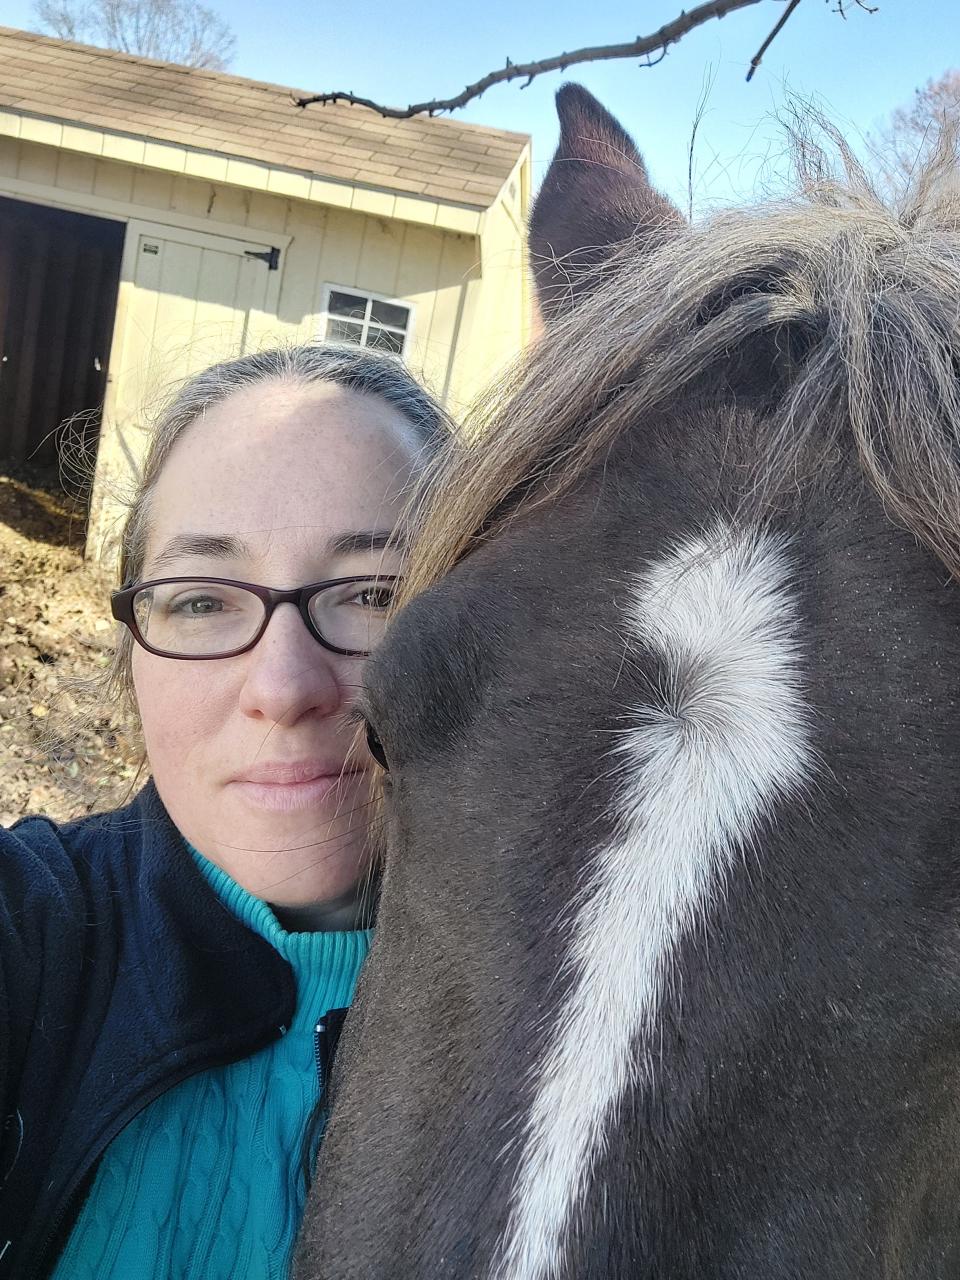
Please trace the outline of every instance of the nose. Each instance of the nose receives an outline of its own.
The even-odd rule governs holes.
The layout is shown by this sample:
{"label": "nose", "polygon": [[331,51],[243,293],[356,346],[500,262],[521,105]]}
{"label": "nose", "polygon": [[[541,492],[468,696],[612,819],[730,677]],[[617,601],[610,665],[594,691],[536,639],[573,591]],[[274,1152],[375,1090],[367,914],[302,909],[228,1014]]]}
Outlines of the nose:
{"label": "nose", "polygon": [[358,665],[356,660],[331,653],[313,639],[294,605],[286,603],[277,607],[257,645],[239,659],[247,663],[240,695],[240,710],[246,716],[290,727],[307,715],[329,716],[342,711],[352,698],[359,674],[350,669]]}

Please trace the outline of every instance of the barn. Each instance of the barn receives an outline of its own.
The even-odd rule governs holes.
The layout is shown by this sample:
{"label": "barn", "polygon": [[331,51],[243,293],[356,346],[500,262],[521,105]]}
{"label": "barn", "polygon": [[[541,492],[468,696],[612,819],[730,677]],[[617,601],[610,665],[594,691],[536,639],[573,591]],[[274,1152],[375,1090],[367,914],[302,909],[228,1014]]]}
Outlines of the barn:
{"label": "barn", "polygon": [[523,347],[531,323],[522,233],[530,198],[530,145],[528,136],[440,119],[386,120],[359,107],[296,108],[296,90],[0,28],[0,466],[55,465],[61,424],[68,421],[73,454],[81,449],[96,467],[88,497],[88,554],[106,558],[114,549],[122,498],[142,459],[154,408],[173,383],[215,360],[277,342],[324,338],[378,347],[401,357],[456,413]]}

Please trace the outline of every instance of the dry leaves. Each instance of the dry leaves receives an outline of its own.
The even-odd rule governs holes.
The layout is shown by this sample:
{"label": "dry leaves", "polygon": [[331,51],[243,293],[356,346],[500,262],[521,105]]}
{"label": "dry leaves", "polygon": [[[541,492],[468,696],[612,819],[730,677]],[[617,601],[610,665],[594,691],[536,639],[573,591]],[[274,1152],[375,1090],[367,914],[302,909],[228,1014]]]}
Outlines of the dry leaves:
{"label": "dry leaves", "polygon": [[109,583],[95,567],[82,561],[82,522],[67,502],[35,486],[0,476],[0,824],[6,825],[29,812],[44,813],[60,821],[123,803],[136,774],[137,746],[114,708],[91,706],[76,684],[106,666],[114,632],[108,606]]}

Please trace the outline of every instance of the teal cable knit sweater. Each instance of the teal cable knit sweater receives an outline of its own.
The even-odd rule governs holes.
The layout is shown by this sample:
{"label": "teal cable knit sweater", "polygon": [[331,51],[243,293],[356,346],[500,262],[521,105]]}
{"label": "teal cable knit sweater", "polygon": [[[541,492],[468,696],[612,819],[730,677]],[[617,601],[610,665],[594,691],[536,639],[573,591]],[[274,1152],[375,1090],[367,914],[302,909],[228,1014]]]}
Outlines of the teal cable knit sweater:
{"label": "teal cable knit sweater", "polygon": [[297,1010],[287,1034],[247,1060],[203,1072],[177,1085],[145,1108],[107,1148],[86,1202],[53,1274],[55,1280],[286,1280],[306,1197],[299,1164],[305,1128],[319,1096],[314,1052],[314,1027],[326,1010],[348,1006],[370,941],[370,931],[287,933],[269,908],[194,850],[195,860],[220,899],[239,919],[270,942],[291,965],[297,981]]}

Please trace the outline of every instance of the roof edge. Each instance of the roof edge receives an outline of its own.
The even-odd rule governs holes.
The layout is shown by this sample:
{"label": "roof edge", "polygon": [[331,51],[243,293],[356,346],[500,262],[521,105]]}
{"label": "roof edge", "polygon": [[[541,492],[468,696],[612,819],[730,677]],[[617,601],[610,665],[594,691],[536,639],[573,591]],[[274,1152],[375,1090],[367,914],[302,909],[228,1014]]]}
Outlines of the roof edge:
{"label": "roof edge", "polygon": [[500,197],[502,186],[490,202],[475,204],[416,194],[383,185],[363,183],[325,176],[321,173],[282,166],[202,148],[194,148],[131,132],[111,130],[69,119],[0,105],[0,134],[99,158],[320,204],[476,236],[480,233],[482,216]]}
{"label": "roof edge", "polygon": [[[314,91],[238,75],[228,71],[216,71],[129,54],[118,50],[66,40],[0,23],[0,35],[10,35],[44,44],[100,56],[130,64],[162,68],[182,74],[220,81],[228,81],[253,89],[284,93],[294,96],[311,96]],[[449,125],[490,137],[502,137],[516,142],[519,147],[530,141],[530,135],[519,131],[505,130],[446,117],[429,116],[430,123],[442,127]],[[341,109],[364,111],[369,108],[341,105]]]}

